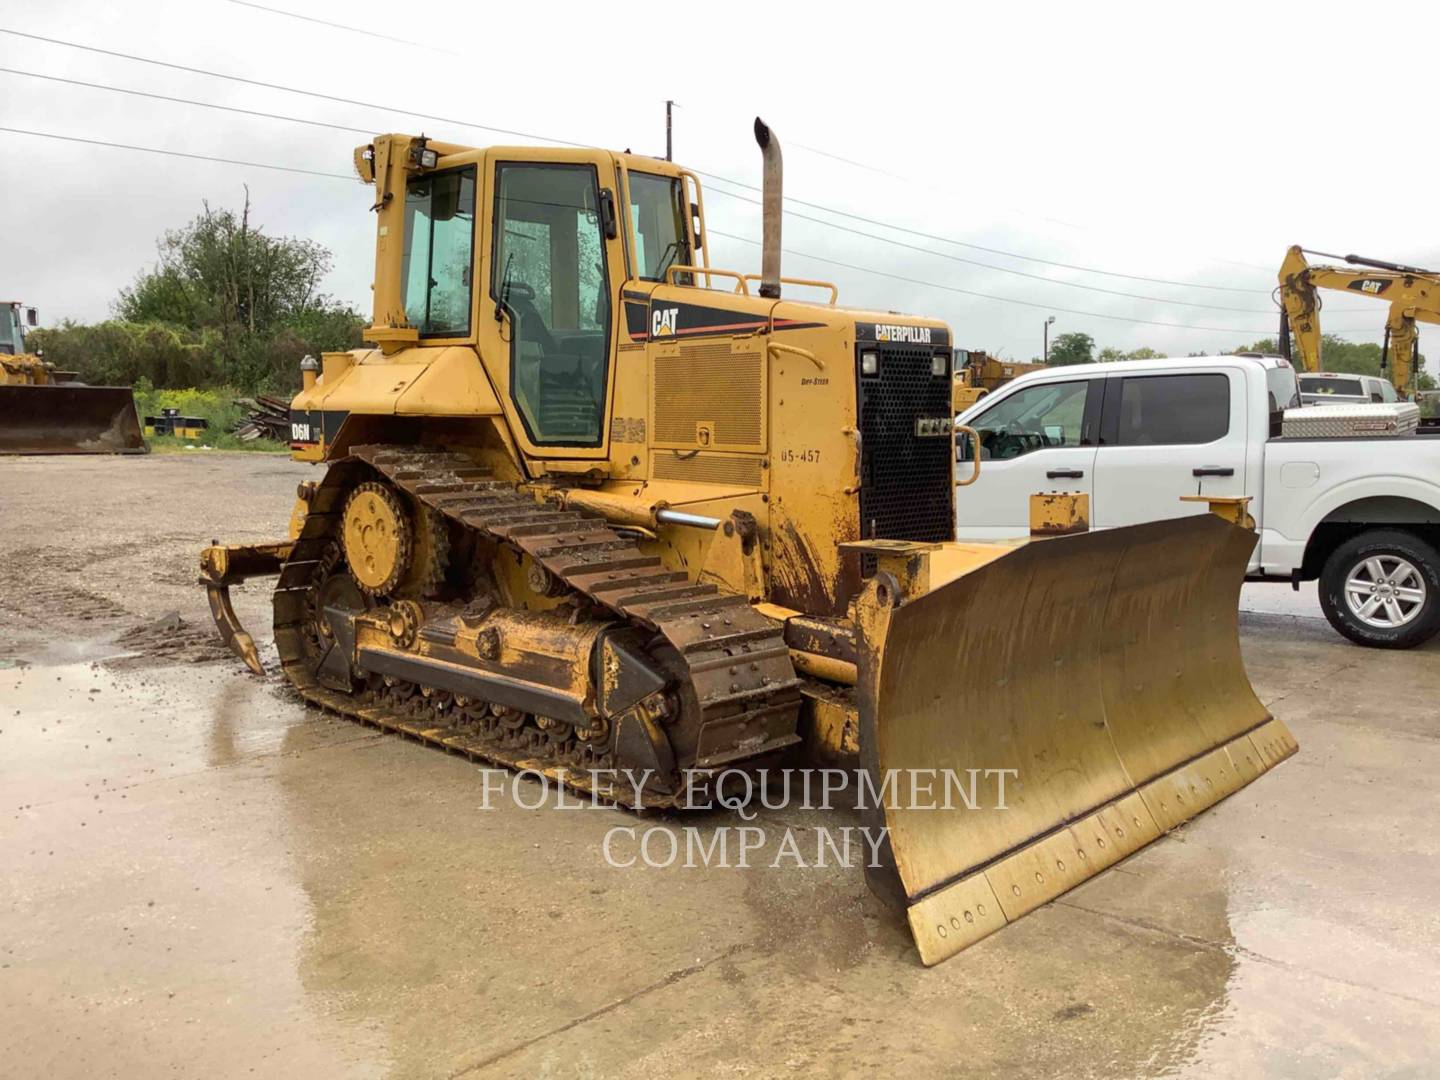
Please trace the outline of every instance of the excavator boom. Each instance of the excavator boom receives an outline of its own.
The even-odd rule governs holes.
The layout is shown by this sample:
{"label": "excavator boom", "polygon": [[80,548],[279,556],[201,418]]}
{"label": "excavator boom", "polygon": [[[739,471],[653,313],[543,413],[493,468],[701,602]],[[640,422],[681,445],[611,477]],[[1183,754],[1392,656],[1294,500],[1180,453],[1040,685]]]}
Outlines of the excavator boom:
{"label": "excavator boom", "polygon": [[1305,372],[1323,371],[1319,289],[1330,289],[1385,300],[1389,305],[1385,326],[1388,338],[1382,357],[1382,373],[1387,374],[1402,399],[1412,399],[1417,389],[1418,323],[1440,324],[1440,272],[1353,255],[1336,256],[1357,269],[1326,265],[1310,266],[1304,249],[1297,245],[1289,248],[1279,273],[1281,303],[1284,310],[1281,329],[1282,352],[1290,358],[1289,340],[1292,333],[1299,354],[1297,366]]}

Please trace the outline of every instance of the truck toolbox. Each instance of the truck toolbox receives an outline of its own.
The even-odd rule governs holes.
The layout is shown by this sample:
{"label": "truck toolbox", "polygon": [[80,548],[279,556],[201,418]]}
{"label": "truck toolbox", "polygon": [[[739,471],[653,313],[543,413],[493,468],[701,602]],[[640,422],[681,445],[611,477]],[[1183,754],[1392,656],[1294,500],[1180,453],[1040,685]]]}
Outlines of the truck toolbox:
{"label": "truck toolbox", "polygon": [[1331,438],[1414,434],[1419,424],[1420,408],[1412,402],[1311,406],[1285,410],[1282,432],[1285,438]]}

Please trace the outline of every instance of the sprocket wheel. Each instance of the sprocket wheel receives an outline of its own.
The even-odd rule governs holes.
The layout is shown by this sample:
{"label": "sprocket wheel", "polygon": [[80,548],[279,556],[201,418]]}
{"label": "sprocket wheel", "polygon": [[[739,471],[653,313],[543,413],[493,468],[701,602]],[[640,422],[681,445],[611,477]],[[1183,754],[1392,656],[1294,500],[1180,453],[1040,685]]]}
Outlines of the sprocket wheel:
{"label": "sprocket wheel", "polygon": [[415,545],[414,531],[410,515],[400,495],[387,484],[370,481],[358,485],[347,499],[342,519],[342,544],[351,575],[361,590],[373,598],[388,595],[398,587],[410,568]]}
{"label": "sprocket wheel", "polygon": [[416,524],[414,549],[409,571],[401,586],[402,594],[435,597],[444,586],[450,563],[450,546],[448,530],[443,516],[432,508],[421,503],[415,506]]}

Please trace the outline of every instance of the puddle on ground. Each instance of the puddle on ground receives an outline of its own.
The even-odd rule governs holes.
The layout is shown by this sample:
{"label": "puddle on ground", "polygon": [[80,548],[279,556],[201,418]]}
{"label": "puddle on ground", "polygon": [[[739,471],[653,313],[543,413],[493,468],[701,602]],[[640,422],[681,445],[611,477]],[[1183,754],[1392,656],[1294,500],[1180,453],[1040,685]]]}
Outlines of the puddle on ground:
{"label": "puddle on ground", "polygon": [[27,1075],[154,1075],[160,1072],[381,1075],[387,1072],[385,1048],[362,1029],[332,1023],[300,981],[298,959],[314,921],[309,896],[296,882],[293,852],[308,839],[291,834],[272,768],[292,726],[303,732],[291,745],[302,750],[335,738],[335,725],[275,696],[273,685],[218,665],[174,666],[122,673],[93,662],[53,666],[23,665],[0,671],[0,895],[5,930],[0,945],[0,1058]]}

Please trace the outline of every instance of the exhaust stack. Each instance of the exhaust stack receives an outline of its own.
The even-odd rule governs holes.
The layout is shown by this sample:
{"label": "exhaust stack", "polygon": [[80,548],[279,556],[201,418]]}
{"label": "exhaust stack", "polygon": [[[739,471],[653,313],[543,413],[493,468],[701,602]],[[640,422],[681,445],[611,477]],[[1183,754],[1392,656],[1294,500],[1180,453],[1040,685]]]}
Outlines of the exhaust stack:
{"label": "exhaust stack", "polygon": [[781,294],[781,258],[783,163],[780,145],[772,130],[757,116],[754,122],[754,134],[763,154],[764,166],[763,170],[762,277],[759,294],[767,299],[779,299]]}

